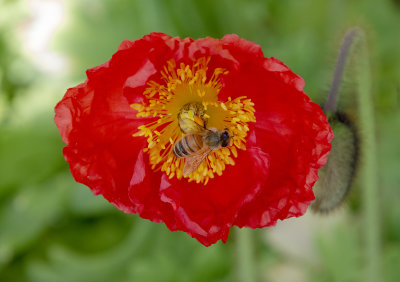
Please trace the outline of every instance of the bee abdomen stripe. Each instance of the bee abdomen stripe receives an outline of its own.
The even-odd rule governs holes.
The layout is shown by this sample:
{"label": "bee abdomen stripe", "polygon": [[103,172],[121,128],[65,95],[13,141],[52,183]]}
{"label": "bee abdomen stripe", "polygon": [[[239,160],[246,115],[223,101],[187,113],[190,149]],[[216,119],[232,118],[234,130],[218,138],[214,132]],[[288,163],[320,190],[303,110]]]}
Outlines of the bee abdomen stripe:
{"label": "bee abdomen stripe", "polygon": [[190,146],[189,141],[189,137],[186,137],[185,139],[184,137],[185,143],[184,145],[187,145],[185,146],[188,152],[189,151],[191,152],[189,153],[193,153],[196,151]]}
{"label": "bee abdomen stripe", "polygon": [[201,146],[203,145],[199,144],[198,139],[195,135],[194,139],[196,147],[197,145],[197,150],[199,150],[203,147]]}
{"label": "bee abdomen stripe", "polygon": [[189,154],[184,147],[182,139],[177,143],[178,148],[177,148],[181,154],[182,156],[186,156],[189,155]]}
{"label": "bee abdomen stripe", "polygon": [[180,142],[176,143],[174,147],[173,148],[173,152],[176,157],[181,158],[185,156],[183,155],[182,154],[178,149],[177,147],[179,143]]}

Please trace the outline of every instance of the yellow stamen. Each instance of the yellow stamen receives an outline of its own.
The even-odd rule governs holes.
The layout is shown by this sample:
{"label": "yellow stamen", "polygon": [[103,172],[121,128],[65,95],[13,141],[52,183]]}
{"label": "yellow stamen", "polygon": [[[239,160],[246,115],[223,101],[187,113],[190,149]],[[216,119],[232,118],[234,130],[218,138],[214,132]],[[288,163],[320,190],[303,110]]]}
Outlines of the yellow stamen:
{"label": "yellow stamen", "polygon": [[[249,129],[248,122],[255,122],[254,103],[245,96],[233,99],[229,96],[227,101],[218,101],[218,94],[222,87],[220,80],[221,75],[227,75],[227,71],[221,68],[216,68],[211,76],[207,76],[209,58],[201,58],[194,61],[192,65],[186,65],[182,63],[178,67],[174,60],[169,60],[160,75],[164,83],[158,83],[151,80],[144,92],[145,102],[141,104],[131,104],[132,109],[137,110],[137,117],[147,117],[157,119],[138,128],[138,132],[132,136],[137,137],[147,137],[148,146],[144,149],[149,155],[149,160],[153,169],[160,169],[168,175],[169,179],[175,177],[179,179],[186,178],[190,181],[207,184],[210,178],[214,178],[215,174],[222,175],[227,165],[236,165],[234,160],[238,155],[237,149],[246,150],[246,139]],[[173,146],[184,134],[179,127],[178,115],[185,105],[195,103],[202,105],[205,112],[202,117],[197,116],[194,111],[190,109],[183,113],[184,117],[192,120],[202,127],[222,129],[228,128],[231,137],[231,145],[211,152],[195,171],[186,176],[182,175],[185,162],[185,158],[176,158],[172,152]]]}

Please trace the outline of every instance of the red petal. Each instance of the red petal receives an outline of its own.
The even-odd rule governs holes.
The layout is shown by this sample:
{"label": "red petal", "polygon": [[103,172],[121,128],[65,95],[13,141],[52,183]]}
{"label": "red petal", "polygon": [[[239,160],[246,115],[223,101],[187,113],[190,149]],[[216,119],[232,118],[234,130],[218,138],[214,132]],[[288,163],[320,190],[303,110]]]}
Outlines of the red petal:
{"label": "red petal", "polygon": [[261,148],[270,155],[271,161],[270,173],[267,181],[263,186],[262,191],[255,200],[245,206],[242,210],[235,224],[239,226],[262,227],[275,224],[277,220],[304,214],[309,204],[314,198],[312,187],[318,178],[317,169],[324,165],[331,147],[330,142],[333,137],[332,132],[325,116],[318,105],[314,104],[302,91],[303,80],[293,73],[277,59],[265,59],[264,64],[242,64],[239,71],[225,78],[224,94],[229,95],[233,92],[251,97],[255,105],[257,119],[254,131],[256,141],[254,145]]}
{"label": "red petal", "polygon": [[[228,229],[233,225],[242,206],[254,199],[259,192],[262,185],[267,179],[269,160],[269,156],[259,148],[248,148],[247,152],[240,152],[237,161],[238,165],[232,166],[228,166],[221,177],[217,176],[209,181],[208,185],[198,184],[191,182],[189,183],[185,180],[178,180],[175,178],[168,180],[165,174],[161,180],[160,191],[155,185],[144,186],[140,183],[131,187],[131,196],[132,200],[144,203],[144,208],[147,212],[140,214],[144,217],[151,219],[158,211],[160,206],[157,201],[160,197],[162,201],[168,204],[173,208],[176,219],[177,229],[184,231],[191,235],[205,245],[209,245],[214,243],[220,239],[226,240],[228,233]],[[166,222],[167,226],[172,230],[176,229],[175,225],[170,225],[170,222]],[[239,177],[225,177],[230,175],[236,175]],[[148,174],[152,173],[149,169]]]}
{"label": "red petal", "polygon": [[[145,145],[145,140],[131,136],[144,121],[136,118],[136,113],[131,108],[123,94],[124,85],[128,77],[133,77],[144,64],[145,59],[138,59],[130,52],[121,47],[121,51],[117,52],[110,61],[100,66],[87,71],[88,80],[84,83],[68,90],[64,97],[57,105],[55,109],[55,121],[64,141],[67,145],[63,150],[65,158],[69,163],[71,172],[77,181],[90,187],[95,194],[101,194],[120,209],[126,212],[133,213],[137,212],[138,207],[129,200],[128,189],[135,163],[139,153]],[[140,58],[145,51],[137,50],[135,55]],[[145,78],[141,77],[142,81],[146,82]],[[140,42],[135,46],[141,46]]]}
{"label": "red petal", "polygon": [[[221,40],[206,38],[197,40],[173,38],[161,33],[152,33],[137,41],[124,41],[110,61],[87,72],[88,81],[69,90],[56,108],[55,121],[66,144],[64,155],[76,180],[89,186],[95,194],[101,194],[121,210],[158,222],[164,222],[170,230],[183,230],[207,246],[221,239],[225,242],[231,225],[258,227],[274,224],[276,220],[303,214],[313,197],[312,186],[318,177],[317,171],[325,162],[330,149],[330,141],[333,135],[328,123],[320,108],[303,93],[304,81],[281,62],[273,58],[265,59],[259,45],[229,34]],[[170,58],[189,64],[194,59],[210,55],[209,73],[217,67],[228,69],[229,73],[221,78],[223,88],[218,96],[220,100],[247,95],[255,104],[257,122],[249,131],[246,151],[240,151],[235,165],[227,167],[222,175],[210,180],[206,186],[185,180],[167,179],[166,175],[150,168],[147,154],[142,150],[147,144],[144,138],[131,137],[140,125],[148,123],[150,119],[139,119],[129,105],[142,102],[146,83],[150,80],[160,81],[160,72]]]}

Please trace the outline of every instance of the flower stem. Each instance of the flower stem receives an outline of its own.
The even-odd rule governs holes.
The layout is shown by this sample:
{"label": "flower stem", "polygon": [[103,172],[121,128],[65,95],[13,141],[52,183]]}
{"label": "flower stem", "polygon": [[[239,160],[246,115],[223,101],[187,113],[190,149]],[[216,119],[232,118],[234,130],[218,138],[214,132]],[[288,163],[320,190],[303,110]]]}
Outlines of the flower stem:
{"label": "flower stem", "polygon": [[236,237],[235,244],[236,242],[237,266],[238,282],[256,282],[256,270],[254,256],[254,238],[251,230],[246,228],[238,229],[237,227],[236,232]]}
{"label": "flower stem", "polygon": [[364,232],[366,248],[366,265],[367,269],[365,281],[377,282],[381,280],[380,269],[380,250],[379,221],[377,178],[376,151],[374,113],[372,97],[371,72],[370,73],[369,58],[365,33],[360,29],[356,29],[358,38],[357,59],[357,72],[356,80],[357,84],[358,106],[358,114],[361,125],[360,136],[362,141],[361,154],[361,159],[363,163],[361,170],[365,219],[364,220]]}
{"label": "flower stem", "polygon": [[357,34],[357,29],[350,29],[347,33],[344,39],[341,47],[339,53],[332,83],[328,98],[324,107],[324,113],[333,112],[336,110],[337,103],[337,99],[339,94],[339,88],[341,84],[342,79],[348,56],[350,52],[350,48]]}
{"label": "flower stem", "polygon": [[352,28],[346,34],[340,50],[330,92],[324,108],[325,113],[332,113],[336,112],[337,100],[339,93],[339,89],[347,61],[351,55],[355,55],[356,68],[355,77],[357,87],[356,91],[357,95],[358,106],[357,113],[360,126],[359,136],[361,141],[361,168],[360,166],[361,185],[363,189],[363,205],[364,213],[363,232],[365,247],[366,271],[366,276],[364,281],[376,282],[381,280],[380,257],[379,211],[378,207],[376,151],[374,114],[372,93],[371,74],[368,51],[365,33],[361,28]]}

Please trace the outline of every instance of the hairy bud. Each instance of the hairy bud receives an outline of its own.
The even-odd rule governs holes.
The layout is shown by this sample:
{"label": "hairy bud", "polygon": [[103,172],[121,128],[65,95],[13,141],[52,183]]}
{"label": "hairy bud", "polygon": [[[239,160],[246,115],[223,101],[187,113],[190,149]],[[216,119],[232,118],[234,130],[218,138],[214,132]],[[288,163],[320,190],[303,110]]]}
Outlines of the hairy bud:
{"label": "hairy bud", "polygon": [[326,164],[320,171],[320,178],[315,185],[314,190],[316,199],[312,203],[311,207],[313,211],[324,213],[332,210],[339,206],[344,200],[348,194],[357,168],[359,157],[359,139],[354,124],[346,114],[341,112],[335,112],[329,119],[330,123],[336,137],[332,140],[332,147],[330,155]]}

